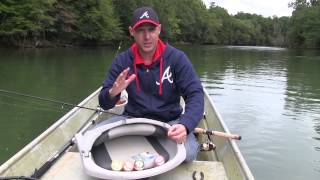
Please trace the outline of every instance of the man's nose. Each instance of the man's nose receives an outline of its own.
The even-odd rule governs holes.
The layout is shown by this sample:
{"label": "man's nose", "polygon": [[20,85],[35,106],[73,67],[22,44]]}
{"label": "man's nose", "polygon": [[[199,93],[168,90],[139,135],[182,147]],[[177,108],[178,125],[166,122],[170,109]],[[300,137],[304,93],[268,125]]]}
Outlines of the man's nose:
{"label": "man's nose", "polygon": [[149,39],[151,35],[149,31],[147,29],[145,32],[144,30],[144,35],[145,39]]}

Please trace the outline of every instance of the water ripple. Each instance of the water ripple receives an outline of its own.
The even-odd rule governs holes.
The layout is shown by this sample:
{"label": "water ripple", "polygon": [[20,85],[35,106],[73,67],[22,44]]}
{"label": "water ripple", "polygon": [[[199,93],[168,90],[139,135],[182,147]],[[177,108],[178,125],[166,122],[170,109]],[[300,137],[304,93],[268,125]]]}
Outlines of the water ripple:
{"label": "water ripple", "polygon": [[[311,58],[302,56],[297,59],[292,56],[290,50],[265,47],[234,47],[230,46],[226,48],[232,51],[223,51],[226,49],[214,49],[215,53],[228,52],[222,56],[212,54],[212,58],[218,56],[222,59],[205,58],[210,62],[203,63],[205,66],[203,74],[200,76],[204,86],[209,89],[210,94],[227,125],[231,131],[242,135],[243,141],[237,142],[256,178],[259,179],[319,179],[320,159],[319,153],[320,149],[320,86],[319,80],[320,74],[319,68],[320,64],[319,57],[313,56]],[[301,164],[298,170],[296,164]],[[283,172],[297,172],[293,174]]]}

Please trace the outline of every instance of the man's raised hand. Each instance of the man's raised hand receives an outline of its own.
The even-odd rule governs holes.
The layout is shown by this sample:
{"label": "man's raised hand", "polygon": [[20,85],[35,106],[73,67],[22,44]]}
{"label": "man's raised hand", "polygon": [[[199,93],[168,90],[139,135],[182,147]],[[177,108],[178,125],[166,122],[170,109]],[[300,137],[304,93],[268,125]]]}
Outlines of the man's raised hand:
{"label": "man's raised hand", "polygon": [[116,96],[120,93],[125,89],[126,89],[129,84],[137,77],[135,76],[137,75],[133,74],[128,77],[128,73],[130,69],[129,67],[127,68],[119,74],[111,89],[109,90],[109,94],[111,98],[115,97]]}

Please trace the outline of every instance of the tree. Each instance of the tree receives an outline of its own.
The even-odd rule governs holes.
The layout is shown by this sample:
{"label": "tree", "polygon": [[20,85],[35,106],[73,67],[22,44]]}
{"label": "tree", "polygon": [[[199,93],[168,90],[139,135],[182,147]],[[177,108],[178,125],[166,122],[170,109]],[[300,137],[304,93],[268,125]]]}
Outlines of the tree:
{"label": "tree", "polygon": [[165,40],[172,42],[174,42],[178,40],[178,36],[182,34],[179,24],[181,20],[177,17],[176,7],[180,5],[177,1],[165,0],[156,0],[154,3],[154,7],[158,14],[162,25],[162,32],[161,37]]}
{"label": "tree", "polygon": [[74,31],[76,35],[76,38],[78,38],[90,41],[103,41],[107,42],[109,41],[116,40],[121,37],[122,29],[121,31],[119,20],[115,17],[113,13],[113,9],[109,0],[102,0],[98,1],[94,0],[79,0],[77,1],[73,1],[73,5],[75,14],[76,14],[75,19],[75,24]]}
{"label": "tree", "polygon": [[320,17],[320,6],[310,6],[312,7],[307,7],[300,9],[295,10],[292,17],[291,16],[290,25],[289,35],[290,39],[290,44],[294,47],[298,47],[319,48],[320,46],[320,19],[317,17]]}
{"label": "tree", "polygon": [[281,46],[304,47],[308,47],[312,48],[320,46],[320,19],[320,5],[319,0],[297,0],[290,2],[288,6],[294,9],[292,17],[279,17],[265,18],[260,15],[245,13],[241,12],[235,15],[229,15],[226,9],[218,6],[212,1],[208,10],[202,0],[134,0],[130,1],[108,0],[24,0],[17,1],[12,0],[2,0],[0,3],[0,40],[1,44],[7,44],[25,46],[41,46],[42,42],[46,42],[60,44],[112,44],[121,41],[131,43],[133,39],[129,36],[128,27],[130,24],[132,13],[137,7],[146,6],[152,6],[158,13],[162,28],[161,38],[166,41],[173,42],[182,42],[202,44],[247,45]]}
{"label": "tree", "polygon": [[215,4],[211,4],[211,5],[208,11],[209,14],[213,14],[214,17],[215,15],[215,20],[217,24],[216,30],[217,44],[232,44],[233,35],[232,34],[231,29],[233,22],[233,17],[228,14],[227,10],[218,6],[215,6]]}
{"label": "tree", "polygon": [[23,42],[27,39],[34,39],[35,42],[38,39],[46,39],[46,33],[54,31],[53,26],[56,20],[50,15],[51,7],[54,1],[30,0],[22,0],[18,2],[10,0],[3,0],[0,4],[0,16],[1,20],[0,27],[0,34],[5,40],[9,40],[11,43],[15,44]]}

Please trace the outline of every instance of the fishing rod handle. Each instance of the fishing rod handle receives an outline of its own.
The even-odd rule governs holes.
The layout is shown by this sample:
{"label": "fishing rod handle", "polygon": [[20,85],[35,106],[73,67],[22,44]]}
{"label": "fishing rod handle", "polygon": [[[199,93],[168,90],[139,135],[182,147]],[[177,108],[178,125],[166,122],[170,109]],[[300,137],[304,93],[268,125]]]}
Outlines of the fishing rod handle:
{"label": "fishing rod handle", "polygon": [[202,128],[195,128],[194,131],[196,133],[206,134],[211,135],[227,138],[231,139],[240,140],[241,140],[241,136],[236,134],[232,134],[218,131],[207,130]]}

